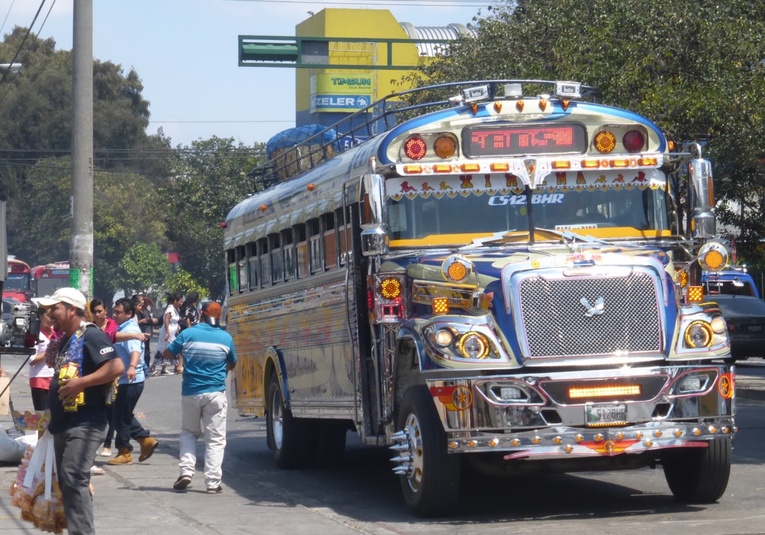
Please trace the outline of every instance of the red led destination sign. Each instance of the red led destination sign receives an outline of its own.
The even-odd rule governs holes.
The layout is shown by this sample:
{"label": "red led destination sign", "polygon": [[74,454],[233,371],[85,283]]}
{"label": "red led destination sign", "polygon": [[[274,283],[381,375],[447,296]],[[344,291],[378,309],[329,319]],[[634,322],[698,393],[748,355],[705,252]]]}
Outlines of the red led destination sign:
{"label": "red led destination sign", "polygon": [[465,128],[462,133],[463,151],[468,157],[493,156],[509,156],[560,153],[583,153],[586,149],[586,132],[584,126],[579,124],[565,124],[556,126],[541,125],[537,126],[519,125],[505,125],[471,126]]}

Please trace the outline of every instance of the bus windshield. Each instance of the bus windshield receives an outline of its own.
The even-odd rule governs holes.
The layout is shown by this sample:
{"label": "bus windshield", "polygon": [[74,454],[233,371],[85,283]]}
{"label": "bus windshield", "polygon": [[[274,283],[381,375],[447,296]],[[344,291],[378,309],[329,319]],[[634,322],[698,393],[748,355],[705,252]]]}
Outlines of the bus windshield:
{"label": "bus windshield", "polygon": [[30,285],[30,275],[27,273],[9,273],[7,277],[3,286],[5,290],[13,290],[24,291],[28,289]]}
{"label": "bus windshield", "polygon": [[[391,189],[400,186],[388,183],[388,199],[387,212],[393,247],[397,239],[410,246],[409,240],[420,240],[427,246],[428,239],[439,235],[442,239],[432,240],[434,244],[463,243],[479,235],[488,235],[500,232],[528,231],[531,223],[535,228],[564,230],[601,237],[625,238],[664,235],[669,229],[666,195],[663,187],[603,188],[544,188],[532,192],[530,211],[524,190],[503,191],[495,190],[441,192],[430,191],[423,195],[422,184],[415,186],[407,180],[405,185],[413,189],[407,194],[391,194]],[[454,237],[453,241],[443,239],[446,235]]]}

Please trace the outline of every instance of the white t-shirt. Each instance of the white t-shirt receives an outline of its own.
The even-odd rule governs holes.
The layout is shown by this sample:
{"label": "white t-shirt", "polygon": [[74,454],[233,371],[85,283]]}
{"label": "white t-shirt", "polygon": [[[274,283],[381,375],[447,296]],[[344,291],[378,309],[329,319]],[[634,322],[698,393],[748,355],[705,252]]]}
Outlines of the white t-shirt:
{"label": "white t-shirt", "polygon": [[[54,376],[54,369],[46,364],[45,359],[44,359],[34,364],[30,364],[29,375],[30,379],[37,378],[50,378]],[[36,356],[44,355],[51,339],[40,330],[39,337],[40,342],[36,345]]]}
{"label": "white t-shirt", "polygon": [[[161,354],[175,338],[179,330],[179,326],[180,316],[178,311],[171,302],[165,309],[162,319],[162,325],[159,333],[158,350]],[[165,317],[170,313],[169,326],[169,337],[166,337],[165,324]]]}

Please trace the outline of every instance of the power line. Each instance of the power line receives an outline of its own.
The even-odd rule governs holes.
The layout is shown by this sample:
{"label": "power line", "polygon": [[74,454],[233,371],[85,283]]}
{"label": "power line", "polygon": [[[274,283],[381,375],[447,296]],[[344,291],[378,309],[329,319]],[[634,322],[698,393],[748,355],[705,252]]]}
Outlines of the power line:
{"label": "power line", "polygon": [[2,25],[0,25],[0,33],[1,35],[5,27],[5,25],[8,19],[15,3],[15,0],[12,0],[11,4],[5,17],[3,21]]}
{"label": "power line", "polygon": [[[446,7],[488,7],[496,3],[485,0],[418,0],[411,2],[402,0],[400,3],[383,0],[348,0],[346,1],[325,1],[319,3],[322,5],[333,5],[337,6],[356,5],[371,5],[398,8],[429,5],[433,7],[437,6]],[[320,2],[307,0],[233,0],[236,1],[247,1],[255,3],[305,4],[315,5]]]}
{"label": "power line", "polygon": [[[42,0],[33,19],[13,57],[10,63],[11,65],[15,62],[24,46],[39,15],[46,1],[47,0]],[[2,77],[0,80],[0,86],[2,86],[11,70],[10,68],[4,72]],[[10,85],[8,85],[0,98],[0,105],[5,98],[10,90]],[[47,21],[47,14],[46,19]]]}
{"label": "power line", "polygon": [[275,120],[169,120],[165,121],[161,120],[150,120],[148,124],[221,124],[250,123],[294,123],[295,119],[285,120],[273,119]]}

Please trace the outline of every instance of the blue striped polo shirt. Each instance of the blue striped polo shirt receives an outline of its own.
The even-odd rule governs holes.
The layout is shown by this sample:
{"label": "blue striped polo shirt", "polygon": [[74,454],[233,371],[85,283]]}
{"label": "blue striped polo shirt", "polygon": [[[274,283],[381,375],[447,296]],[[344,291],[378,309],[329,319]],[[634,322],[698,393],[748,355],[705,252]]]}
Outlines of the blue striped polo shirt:
{"label": "blue striped polo shirt", "polygon": [[237,359],[232,337],[224,330],[204,323],[200,323],[192,327],[183,330],[168,347],[169,351],[175,355],[183,353],[183,363],[182,396],[190,396],[213,392],[225,391],[226,382],[226,370],[227,364],[234,364]]}

